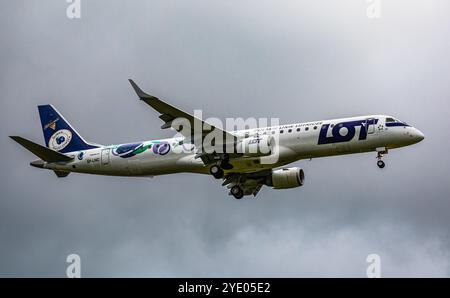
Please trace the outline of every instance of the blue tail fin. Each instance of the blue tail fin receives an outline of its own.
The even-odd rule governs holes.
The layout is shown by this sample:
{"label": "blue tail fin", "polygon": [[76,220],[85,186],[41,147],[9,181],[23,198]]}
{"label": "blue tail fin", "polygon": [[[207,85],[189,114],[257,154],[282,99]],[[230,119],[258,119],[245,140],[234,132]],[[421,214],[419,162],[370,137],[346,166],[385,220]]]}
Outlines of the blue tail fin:
{"label": "blue tail fin", "polygon": [[51,149],[63,153],[91,149],[100,147],[96,145],[87,143],[77,132],[52,105],[39,105],[38,108],[43,131],[46,146]]}

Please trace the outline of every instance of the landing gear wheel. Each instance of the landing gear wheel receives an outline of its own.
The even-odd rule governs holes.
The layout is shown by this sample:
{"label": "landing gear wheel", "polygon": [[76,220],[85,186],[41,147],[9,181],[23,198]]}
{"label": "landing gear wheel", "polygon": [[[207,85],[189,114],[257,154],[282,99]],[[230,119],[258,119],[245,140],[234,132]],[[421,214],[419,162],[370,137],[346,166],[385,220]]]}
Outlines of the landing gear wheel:
{"label": "landing gear wheel", "polygon": [[243,190],[237,185],[236,185],[231,188],[231,194],[235,197],[233,198],[240,199],[244,196]]}
{"label": "landing gear wheel", "polygon": [[214,177],[214,178],[219,179],[223,178],[224,174],[224,172],[218,165],[214,165],[210,167],[210,171],[211,175],[215,176]]}
{"label": "landing gear wheel", "polygon": [[381,169],[385,167],[385,164],[383,160],[382,159],[383,155],[388,153],[388,152],[386,148],[377,148],[377,157],[378,161],[377,162],[377,166]]}

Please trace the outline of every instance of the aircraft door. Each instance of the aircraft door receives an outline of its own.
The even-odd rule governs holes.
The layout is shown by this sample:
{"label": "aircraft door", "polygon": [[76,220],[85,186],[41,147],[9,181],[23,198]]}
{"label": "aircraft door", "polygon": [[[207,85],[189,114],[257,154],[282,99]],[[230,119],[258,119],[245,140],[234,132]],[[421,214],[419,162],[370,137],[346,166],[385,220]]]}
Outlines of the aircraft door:
{"label": "aircraft door", "polygon": [[374,118],[370,118],[366,120],[366,125],[365,125],[367,130],[367,134],[373,134],[375,131],[375,120]]}
{"label": "aircraft door", "polygon": [[110,161],[110,149],[102,149],[101,154],[101,164],[104,165],[108,165]]}

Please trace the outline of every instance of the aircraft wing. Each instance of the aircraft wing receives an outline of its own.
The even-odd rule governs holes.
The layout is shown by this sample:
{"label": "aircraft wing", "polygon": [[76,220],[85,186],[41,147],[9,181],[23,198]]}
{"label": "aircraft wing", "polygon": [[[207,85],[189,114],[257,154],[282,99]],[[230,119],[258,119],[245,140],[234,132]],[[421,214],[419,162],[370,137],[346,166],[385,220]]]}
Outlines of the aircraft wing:
{"label": "aircraft wing", "polygon": [[[172,127],[174,129],[192,142],[199,141],[199,139],[203,140],[206,135],[214,130],[217,134],[222,134],[222,140],[234,142],[236,137],[228,132],[227,132],[208,123],[167,103],[156,97],[142,91],[133,80],[129,79],[129,81],[140,99],[142,100],[158,112],[160,113],[159,118],[165,123],[160,127],[164,129]],[[186,119],[190,125],[190,130],[184,129],[182,123],[180,126],[177,119]],[[199,128],[197,135],[194,132],[194,128]]]}

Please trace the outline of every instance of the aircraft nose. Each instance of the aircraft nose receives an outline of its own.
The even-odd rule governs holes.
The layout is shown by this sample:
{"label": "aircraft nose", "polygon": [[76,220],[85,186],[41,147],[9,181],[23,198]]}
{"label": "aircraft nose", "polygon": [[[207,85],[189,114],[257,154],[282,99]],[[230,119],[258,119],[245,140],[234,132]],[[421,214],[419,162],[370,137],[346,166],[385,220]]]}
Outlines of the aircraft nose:
{"label": "aircraft nose", "polygon": [[416,129],[415,130],[414,135],[414,139],[418,142],[422,141],[425,137],[424,135],[420,130]]}

